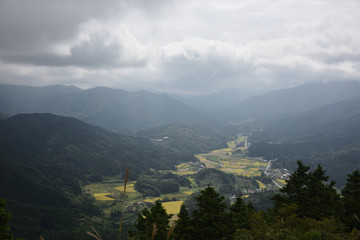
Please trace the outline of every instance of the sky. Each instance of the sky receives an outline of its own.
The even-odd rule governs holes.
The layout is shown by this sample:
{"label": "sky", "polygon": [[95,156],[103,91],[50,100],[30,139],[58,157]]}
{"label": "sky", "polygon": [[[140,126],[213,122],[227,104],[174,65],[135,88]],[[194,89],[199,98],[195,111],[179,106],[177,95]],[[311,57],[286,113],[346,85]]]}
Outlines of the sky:
{"label": "sky", "polygon": [[42,86],[55,84],[74,85],[84,89],[100,86],[125,89],[147,89],[180,94],[205,94],[230,89],[238,89],[256,91],[265,91],[291,87],[310,82],[360,80],[360,0],[157,0],[0,0],[0,84]]}

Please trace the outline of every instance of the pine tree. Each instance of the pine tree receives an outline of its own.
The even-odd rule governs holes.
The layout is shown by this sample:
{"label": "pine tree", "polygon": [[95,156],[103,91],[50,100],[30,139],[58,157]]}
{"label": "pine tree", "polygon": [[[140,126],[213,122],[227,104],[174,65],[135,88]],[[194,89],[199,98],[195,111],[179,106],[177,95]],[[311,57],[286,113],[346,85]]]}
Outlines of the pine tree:
{"label": "pine tree", "polygon": [[146,207],[141,213],[138,214],[137,222],[135,226],[137,230],[136,232],[132,232],[129,234],[133,236],[136,235],[139,239],[144,240],[151,239],[151,236],[154,229],[154,222],[156,225],[156,231],[155,240],[161,240],[166,239],[168,233],[169,227],[169,219],[173,216],[167,214],[165,209],[162,206],[161,202],[157,200],[154,205],[149,211]]}
{"label": "pine tree", "polygon": [[360,230],[360,177],[360,173],[357,169],[353,173],[348,175],[347,181],[345,186],[343,190],[342,191],[344,206],[345,212],[345,222],[347,227],[351,230],[354,228]]}
{"label": "pine tree", "polygon": [[330,217],[332,216],[341,217],[342,207],[340,197],[334,188],[335,182],[327,183],[329,177],[325,175],[325,172],[320,165],[314,171],[308,172],[310,168],[306,166],[300,161],[298,161],[298,168],[287,182],[287,185],[281,189],[282,195],[276,195],[271,199],[274,201],[275,211],[276,212],[284,205],[296,204],[298,206],[297,214],[301,217],[307,217],[319,220],[324,217]]}
{"label": "pine tree", "polygon": [[197,198],[197,207],[199,208],[193,211],[193,215],[192,224],[195,230],[193,236],[192,234],[192,239],[203,240],[218,240],[224,238],[230,234],[228,230],[229,219],[227,219],[227,214],[225,213],[226,205],[224,197],[219,195],[212,186],[208,186],[208,187],[201,191],[199,196]]}
{"label": "pine tree", "polygon": [[237,197],[236,201],[230,208],[229,217],[231,220],[231,225],[230,225],[232,229],[231,232],[236,233],[234,232],[238,229],[249,229],[250,227],[250,219],[251,217],[256,211],[252,205],[251,202],[249,204],[245,204],[242,199],[241,197]]}
{"label": "pine tree", "polygon": [[176,240],[186,240],[191,239],[192,233],[193,233],[193,229],[190,221],[191,221],[189,214],[184,204],[182,204],[178,216],[179,220],[178,218],[175,229],[173,235]]}

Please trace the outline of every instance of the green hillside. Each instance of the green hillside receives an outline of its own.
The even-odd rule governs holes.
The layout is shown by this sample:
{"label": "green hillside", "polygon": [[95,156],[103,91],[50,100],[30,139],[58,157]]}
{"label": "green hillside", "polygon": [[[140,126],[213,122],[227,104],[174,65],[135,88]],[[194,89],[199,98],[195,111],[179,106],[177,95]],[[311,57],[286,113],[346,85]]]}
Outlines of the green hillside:
{"label": "green hillside", "polygon": [[0,168],[3,172],[0,176],[0,198],[7,200],[9,209],[12,213],[12,228],[18,238],[26,233],[29,239],[38,239],[40,232],[45,233],[53,239],[61,239],[62,235],[58,231],[64,231],[72,233],[82,226],[81,222],[89,224],[91,217],[100,216],[100,212],[93,204],[94,199],[88,195],[82,193],[83,183],[100,181],[104,176],[116,176],[122,180],[126,164],[130,166],[133,179],[150,168],[159,169],[171,169],[173,165],[177,163],[175,156],[168,151],[166,153],[144,138],[137,138],[115,134],[100,128],[89,125],[73,118],[62,117],[50,114],[22,114],[0,121]]}
{"label": "green hillside", "polygon": [[174,124],[162,126],[161,127],[148,129],[137,133],[136,136],[140,136],[145,137],[151,140],[154,144],[158,145],[175,152],[183,162],[188,161],[194,160],[194,154],[211,151],[211,150],[226,147],[227,138],[226,135],[219,130],[204,124],[193,125],[187,124],[179,124]]}
{"label": "green hillside", "polygon": [[294,167],[296,160],[301,159],[308,164],[315,167],[320,162],[327,171],[332,179],[336,180],[338,186],[343,186],[345,179],[344,173],[349,173],[355,169],[360,169],[360,99],[355,99],[334,104],[311,110],[293,117],[271,122],[263,123],[263,129],[254,133],[251,139],[253,143],[249,150],[251,156],[264,156],[269,159],[278,158],[278,164],[291,169]]}

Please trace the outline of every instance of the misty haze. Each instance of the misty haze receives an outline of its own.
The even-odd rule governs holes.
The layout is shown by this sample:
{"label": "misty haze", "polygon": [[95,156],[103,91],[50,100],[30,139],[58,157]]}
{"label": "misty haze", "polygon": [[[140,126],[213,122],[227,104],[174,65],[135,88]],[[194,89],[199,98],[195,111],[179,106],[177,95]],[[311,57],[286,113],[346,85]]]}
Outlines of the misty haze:
{"label": "misty haze", "polygon": [[360,33],[358,29],[360,2],[353,0],[345,1],[223,1],[123,0],[89,1],[2,0],[0,7],[0,239],[41,239],[45,240],[84,239],[228,240],[245,239],[360,239]]}

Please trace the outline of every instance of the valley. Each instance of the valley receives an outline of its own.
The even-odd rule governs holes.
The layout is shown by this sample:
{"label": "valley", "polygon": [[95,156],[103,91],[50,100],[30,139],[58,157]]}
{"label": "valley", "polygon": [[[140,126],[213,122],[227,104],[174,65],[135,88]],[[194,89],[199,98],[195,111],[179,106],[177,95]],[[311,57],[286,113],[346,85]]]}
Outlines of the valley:
{"label": "valley", "polygon": [[[250,144],[247,136],[239,134],[236,139],[228,142],[228,148],[218,149],[205,153],[194,154],[198,161],[183,163],[176,165],[176,170],[161,170],[157,171],[153,170],[155,174],[171,174],[183,177],[189,180],[190,185],[180,187],[179,191],[170,193],[162,194],[158,196],[145,196],[136,190],[136,181],[127,182],[125,195],[123,194],[124,188],[123,180],[115,178],[107,179],[98,183],[93,183],[85,186],[85,191],[89,193],[96,199],[96,203],[103,211],[106,216],[110,218],[116,212],[123,208],[125,221],[132,222],[136,220],[137,213],[142,209],[150,206],[157,200],[161,201],[168,214],[173,214],[173,220],[176,219],[182,204],[189,199],[190,195],[197,193],[209,184],[213,186],[219,191],[223,191],[227,188],[232,189],[224,191],[230,203],[234,201],[237,195],[241,195],[245,198],[249,198],[253,194],[265,191],[276,191],[285,184],[285,180],[281,179],[283,170],[275,169],[271,169],[271,162],[261,157],[251,158],[247,156],[247,149]],[[217,172],[213,172],[208,176],[201,178],[199,175],[209,169],[220,170]],[[223,180],[221,174],[228,176],[234,180],[233,182],[227,182]]]}

